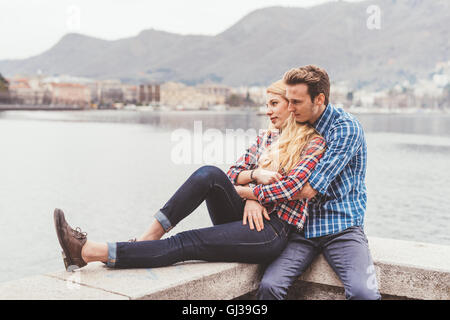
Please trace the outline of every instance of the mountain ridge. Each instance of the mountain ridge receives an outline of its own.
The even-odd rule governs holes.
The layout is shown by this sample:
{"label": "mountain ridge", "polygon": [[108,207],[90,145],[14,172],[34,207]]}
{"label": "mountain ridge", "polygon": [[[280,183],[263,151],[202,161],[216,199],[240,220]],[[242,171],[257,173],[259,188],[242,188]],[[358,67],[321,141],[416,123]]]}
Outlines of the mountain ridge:
{"label": "mountain ridge", "polygon": [[[347,81],[354,88],[369,87],[378,89],[392,86],[403,81],[414,82],[418,79],[430,75],[436,63],[449,60],[450,47],[449,42],[450,4],[442,0],[377,0],[352,3],[342,1],[326,3],[314,7],[302,8],[277,6],[264,8],[253,11],[222,32],[215,35],[183,35],[152,29],[141,30],[136,36],[113,40],[106,40],[76,33],[63,36],[56,44],[41,54],[27,59],[0,61],[0,71],[8,77],[18,73],[31,74],[40,69],[45,74],[68,74],[99,79],[118,78],[126,82],[155,81],[179,81],[189,84],[211,81],[233,86],[246,85],[266,85],[280,78],[287,69],[307,64],[316,64],[328,70],[332,81]],[[369,30],[366,25],[368,17],[367,9],[369,5],[378,5],[381,10],[381,30]]]}

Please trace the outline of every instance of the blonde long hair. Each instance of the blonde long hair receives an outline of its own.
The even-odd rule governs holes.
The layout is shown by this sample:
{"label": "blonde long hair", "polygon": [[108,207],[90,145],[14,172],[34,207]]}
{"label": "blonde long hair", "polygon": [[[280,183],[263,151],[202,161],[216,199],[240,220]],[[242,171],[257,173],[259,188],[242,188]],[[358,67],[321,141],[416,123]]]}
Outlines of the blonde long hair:
{"label": "blonde long hair", "polygon": [[[298,123],[292,113],[282,126],[279,138],[263,151],[257,166],[272,171],[283,171],[287,174],[299,161],[305,148],[312,139],[321,136],[309,123]],[[286,85],[282,79],[268,86],[266,92],[279,95],[287,101],[286,94]],[[272,132],[277,131],[271,123],[268,132]],[[310,157],[317,156],[318,153],[307,156]]]}

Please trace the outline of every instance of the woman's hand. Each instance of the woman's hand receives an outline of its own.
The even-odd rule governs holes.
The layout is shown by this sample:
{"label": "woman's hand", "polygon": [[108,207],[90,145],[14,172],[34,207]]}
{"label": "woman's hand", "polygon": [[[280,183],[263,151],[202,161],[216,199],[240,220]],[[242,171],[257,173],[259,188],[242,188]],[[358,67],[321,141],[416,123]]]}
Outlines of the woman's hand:
{"label": "woman's hand", "polygon": [[265,185],[274,183],[282,179],[282,175],[279,173],[275,171],[271,171],[259,168],[254,170],[253,175],[254,178],[257,183],[257,184],[261,184]]}
{"label": "woman's hand", "polygon": [[238,185],[235,186],[236,191],[239,195],[241,198],[245,198],[244,193],[245,195],[245,189],[246,187]]}
{"label": "woman's hand", "polygon": [[244,208],[243,219],[243,225],[246,225],[247,219],[251,230],[253,230],[255,226],[258,232],[264,229],[263,217],[268,220],[270,220],[270,218],[265,207],[261,205],[258,201],[252,200],[247,200]]}
{"label": "woman's hand", "polygon": [[244,186],[236,185],[238,186],[235,186],[236,191],[240,197],[244,199],[248,199],[257,200],[256,196],[253,193],[252,187]]}

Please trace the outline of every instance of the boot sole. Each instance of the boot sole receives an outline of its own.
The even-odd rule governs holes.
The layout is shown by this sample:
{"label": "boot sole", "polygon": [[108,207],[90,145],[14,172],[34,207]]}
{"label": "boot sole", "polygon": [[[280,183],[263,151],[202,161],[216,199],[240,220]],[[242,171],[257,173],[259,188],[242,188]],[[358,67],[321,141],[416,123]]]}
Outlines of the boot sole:
{"label": "boot sole", "polygon": [[70,257],[69,252],[66,248],[60,234],[61,230],[61,219],[63,212],[59,209],[55,209],[54,214],[54,221],[57,235],[60,245],[63,250],[62,252],[62,256],[65,267],[67,272],[72,272],[75,270],[81,268],[77,265],[73,263],[71,258]]}

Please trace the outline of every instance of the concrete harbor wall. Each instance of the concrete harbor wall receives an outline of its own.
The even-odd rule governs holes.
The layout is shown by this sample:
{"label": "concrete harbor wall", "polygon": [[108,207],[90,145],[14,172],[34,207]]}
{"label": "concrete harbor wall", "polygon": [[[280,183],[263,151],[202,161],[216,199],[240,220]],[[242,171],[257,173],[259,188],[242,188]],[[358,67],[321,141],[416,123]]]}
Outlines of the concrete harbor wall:
{"label": "concrete harbor wall", "polygon": [[[63,271],[34,276],[14,281],[0,283],[0,299],[56,299],[60,300],[73,299],[106,299],[129,300],[140,299],[193,300],[254,299],[254,292],[258,286],[263,270],[260,265],[236,263],[208,263],[200,261],[189,261],[168,267],[141,269],[108,269],[101,263],[93,263],[73,273]],[[450,300],[450,246],[380,238],[369,237],[369,245],[373,257],[380,291],[384,299],[417,299]],[[305,273],[301,276],[288,293],[288,299],[345,299],[344,290],[341,282],[325,260],[323,256],[319,256]]]}

